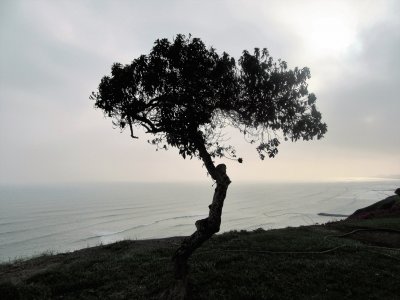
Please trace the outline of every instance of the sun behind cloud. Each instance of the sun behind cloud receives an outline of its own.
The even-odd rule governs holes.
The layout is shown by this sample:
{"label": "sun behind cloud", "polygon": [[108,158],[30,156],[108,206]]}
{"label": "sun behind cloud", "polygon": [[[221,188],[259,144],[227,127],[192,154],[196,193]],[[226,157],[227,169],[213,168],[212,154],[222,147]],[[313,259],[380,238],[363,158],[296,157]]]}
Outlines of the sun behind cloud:
{"label": "sun behind cloud", "polygon": [[318,56],[328,56],[341,54],[347,51],[352,45],[356,43],[356,31],[346,20],[340,16],[332,16],[328,17],[323,15],[311,20],[306,26],[309,27],[304,36],[304,43],[308,49]]}
{"label": "sun behind cloud", "polygon": [[[359,51],[361,46],[357,37],[361,19],[360,13],[354,3],[343,1],[308,1],[306,2],[292,1],[289,5],[278,8],[277,21],[283,25],[298,38],[298,43],[308,55],[314,58],[326,58],[338,56],[345,54],[349,51]],[[266,7],[263,8],[268,11]]]}

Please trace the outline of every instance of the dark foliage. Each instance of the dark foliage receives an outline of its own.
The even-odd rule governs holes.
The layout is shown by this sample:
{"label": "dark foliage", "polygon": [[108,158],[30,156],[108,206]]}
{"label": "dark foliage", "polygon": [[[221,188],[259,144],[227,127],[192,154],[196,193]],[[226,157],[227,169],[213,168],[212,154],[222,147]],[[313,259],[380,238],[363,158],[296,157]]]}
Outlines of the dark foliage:
{"label": "dark foliage", "polygon": [[327,125],[321,122],[321,115],[317,110],[315,104],[316,98],[314,94],[308,92],[306,80],[310,78],[309,68],[288,70],[286,62],[280,60],[274,61],[266,49],[255,49],[253,55],[245,50],[237,62],[225,52],[220,55],[212,48],[207,49],[201,39],[177,35],[172,42],[166,39],[156,40],[153,48],[148,55],[142,55],[127,65],[116,63],[112,66],[111,75],[103,77],[97,92],[92,93],[91,99],[95,100],[95,106],[102,109],[107,117],[112,117],[114,125],[122,129],[129,128],[133,139],[135,126],[144,128],[147,133],[154,134],[149,142],[160,148],[176,147],[184,158],[196,156],[200,158],[200,148],[205,149],[213,157],[224,157],[237,158],[234,146],[226,143],[220,130],[227,126],[232,126],[239,129],[249,143],[258,143],[256,148],[262,160],[267,155],[272,158],[277,154],[280,138],[291,140],[321,138],[327,130]]}

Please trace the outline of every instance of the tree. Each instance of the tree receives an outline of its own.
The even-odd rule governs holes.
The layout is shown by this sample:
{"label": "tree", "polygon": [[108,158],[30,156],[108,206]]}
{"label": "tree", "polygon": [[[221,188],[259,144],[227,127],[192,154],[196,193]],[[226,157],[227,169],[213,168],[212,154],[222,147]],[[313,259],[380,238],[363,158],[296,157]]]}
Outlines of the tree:
{"label": "tree", "polygon": [[326,133],[327,127],[321,120],[321,114],[317,110],[315,104],[316,98],[314,94],[308,92],[306,80],[310,78],[309,68],[296,68],[289,70],[285,61],[274,61],[266,49],[255,49],[253,55],[245,50],[237,62],[225,52],[220,55],[212,48],[207,49],[201,39],[178,35],[171,43],[168,39],[157,39],[149,54],[140,56],[127,65],[113,64],[110,76],[103,77],[97,92],[92,92],[91,99],[95,101],[95,107],[102,109],[105,115],[112,118],[114,125],[122,129],[128,128],[132,138],[137,138],[134,134],[135,127],[141,127],[153,137],[147,141],[159,148],[167,149],[171,147],[177,148],[181,157],[196,157],[202,160],[210,176],[217,183],[207,218],[196,221],[196,231],[189,237],[185,238],[182,244],[176,251],[173,258],[176,279],[184,279],[187,273],[187,262],[191,254],[215,233],[220,229],[222,209],[228,187],[231,182],[226,173],[226,164],[214,165],[214,158],[228,157],[242,163],[242,158],[237,158],[234,146],[228,144],[221,137],[221,131],[228,126],[236,127],[250,143],[257,143],[256,149],[261,159],[277,155],[281,138],[291,141],[319,139]]}

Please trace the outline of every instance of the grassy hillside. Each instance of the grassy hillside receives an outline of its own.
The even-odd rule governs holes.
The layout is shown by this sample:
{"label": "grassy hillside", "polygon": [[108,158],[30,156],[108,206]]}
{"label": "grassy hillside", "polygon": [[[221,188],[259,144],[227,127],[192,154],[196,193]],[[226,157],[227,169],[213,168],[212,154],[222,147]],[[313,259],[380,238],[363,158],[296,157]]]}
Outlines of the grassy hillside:
{"label": "grassy hillside", "polygon": [[[400,218],[381,218],[372,220],[353,220],[322,225],[264,231],[258,230],[251,232],[231,232],[215,236],[192,256],[191,265],[190,285],[193,299],[399,299],[400,291]],[[180,238],[143,241],[124,241],[108,245],[85,249],[66,254],[45,255],[28,260],[0,265],[0,291],[1,299],[146,299],[157,298],[171,283],[170,257],[179,243]],[[375,230],[358,230],[367,228]]]}

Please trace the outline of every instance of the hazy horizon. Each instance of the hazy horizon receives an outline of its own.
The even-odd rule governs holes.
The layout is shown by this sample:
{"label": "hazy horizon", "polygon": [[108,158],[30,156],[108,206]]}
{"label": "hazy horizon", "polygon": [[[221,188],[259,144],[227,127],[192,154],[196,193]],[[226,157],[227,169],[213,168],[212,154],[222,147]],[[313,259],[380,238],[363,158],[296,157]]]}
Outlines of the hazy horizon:
{"label": "hazy horizon", "polygon": [[[38,187],[64,187],[85,186],[117,185],[130,185],[128,184],[136,185],[141,184],[145,185],[150,184],[173,185],[180,185],[193,184],[208,185],[211,189],[215,187],[215,182],[207,175],[203,178],[180,180],[169,180],[158,181],[152,180],[142,181],[138,180],[134,181],[125,180],[91,181],[72,181],[35,182],[23,183],[0,183],[0,187],[6,188],[9,187],[31,188]],[[231,183],[235,185],[249,185],[254,184],[258,185],[263,184],[293,185],[300,184],[324,184],[337,183],[378,182],[396,182],[400,181],[400,175],[394,175],[390,176],[358,177],[342,177],[334,178],[312,179],[279,179],[253,180],[236,180]]]}
{"label": "hazy horizon", "polygon": [[[196,220],[207,216],[212,190],[210,183],[192,184],[188,183],[162,184],[151,182],[145,184],[111,184],[91,185],[83,184],[67,186],[36,186],[23,188],[19,186],[4,188],[0,185],[0,262],[17,257],[24,257],[48,251],[64,252],[126,239],[146,239],[189,235],[194,231]],[[229,189],[222,216],[221,233],[231,230],[253,230],[259,228],[267,229],[326,223],[333,220],[339,220],[360,208],[371,204],[382,198],[392,195],[400,180],[386,181],[365,182],[299,183],[294,184],[274,183],[258,184],[254,182],[246,184],[232,184]]]}

